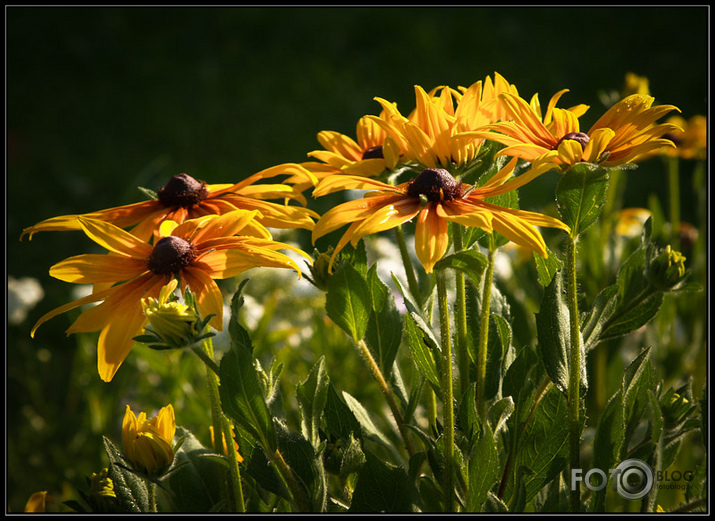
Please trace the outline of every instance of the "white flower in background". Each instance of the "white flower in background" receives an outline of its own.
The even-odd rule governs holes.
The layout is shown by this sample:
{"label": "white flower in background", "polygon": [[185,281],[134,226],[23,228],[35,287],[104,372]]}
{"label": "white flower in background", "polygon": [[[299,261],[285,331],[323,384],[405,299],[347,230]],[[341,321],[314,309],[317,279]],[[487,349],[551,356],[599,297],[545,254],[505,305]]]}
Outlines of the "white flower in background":
{"label": "white flower in background", "polygon": [[28,313],[44,296],[44,290],[37,279],[29,277],[25,277],[18,279],[8,276],[8,323],[16,325],[22,323],[25,319]]}

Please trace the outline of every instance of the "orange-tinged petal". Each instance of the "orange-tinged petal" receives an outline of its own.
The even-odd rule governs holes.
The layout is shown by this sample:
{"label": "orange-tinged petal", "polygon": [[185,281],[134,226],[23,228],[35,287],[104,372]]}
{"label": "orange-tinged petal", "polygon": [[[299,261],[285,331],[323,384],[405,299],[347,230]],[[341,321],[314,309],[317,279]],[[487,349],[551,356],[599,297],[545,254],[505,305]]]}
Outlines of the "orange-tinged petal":
{"label": "orange-tinged petal", "polygon": [[152,275],[148,277],[142,277],[124,285],[118,289],[112,297],[114,307],[112,318],[101,331],[98,342],[98,372],[103,381],[110,382],[134,345],[133,337],[138,334],[146,320],[141,305],[141,297],[148,297],[157,298],[163,285],[166,281],[166,276]]}
{"label": "orange-tinged petal", "polygon": [[402,199],[404,196],[400,194],[388,194],[372,197],[368,197],[346,202],[330,209],[319,219],[314,228],[312,234],[312,238],[313,244],[319,238],[341,227],[346,224],[367,218],[378,208],[395,203]]}
{"label": "orange-tinged petal", "polygon": [[544,214],[518,209],[497,206],[487,202],[483,201],[479,204],[484,208],[496,214],[497,213],[513,215],[515,218],[523,220],[534,226],[543,226],[561,229],[568,232],[570,231],[569,226],[557,219]]}
{"label": "orange-tinged petal", "polygon": [[374,179],[364,177],[347,175],[331,175],[321,180],[313,193],[313,197],[320,197],[338,191],[351,189],[366,190],[382,190],[395,191],[394,187],[390,185]]}
{"label": "orange-tinged petal", "polygon": [[109,288],[94,292],[87,296],[63,305],[47,313],[40,318],[33,327],[30,334],[32,338],[40,325],[54,317],[83,305],[92,303],[103,300],[117,290],[113,287]]}
{"label": "orange-tinged petal", "polygon": [[558,156],[559,162],[569,165],[573,165],[581,161],[584,149],[580,143],[574,140],[567,139],[560,143],[558,149]]}
{"label": "orange-tinged petal", "polygon": [[80,216],[78,219],[82,228],[91,239],[108,250],[117,254],[140,259],[146,259],[151,254],[152,248],[150,245],[128,232],[112,224],[105,222],[92,219],[88,219]]}
{"label": "orange-tinged petal", "polygon": [[60,280],[73,283],[111,283],[132,279],[148,270],[146,261],[140,259],[119,257],[115,255],[97,254],[85,254],[72,257],[53,265],[50,269],[50,275]]}
{"label": "orange-tinged petal", "polygon": [[317,184],[317,179],[314,174],[301,165],[296,163],[286,163],[271,167],[256,173],[225,190],[236,192],[249,185],[259,180],[274,177],[280,175],[296,176],[301,179],[308,181],[312,185]]}
{"label": "orange-tinged petal", "polygon": [[99,220],[113,224],[118,227],[123,228],[131,226],[151,216],[154,212],[161,211],[162,207],[161,203],[152,200],[104,210],[83,214],[68,215],[51,218],[23,230],[20,240],[28,233],[30,241],[34,233],[42,231],[59,231],[80,230],[82,229],[77,217],[82,217]]}
{"label": "orange-tinged petal", "polygon": [[534,226],[514,215],[504,212],[494,213],[492,223],[494,230],[498,232],[516,244],[527,248],[538,253],[543,257],[547,256],[546,246],[542,236]]}
{"label": "orange-tinged petal", "polygon": [[463,201],[457,201],[453,200],[443,202],[438,208],[438,216],[441,212],[443,218],[468,227],[476,227],[489,232],[493,231],[491,223],[492,217],[491,212],[484,209],[480,200],[470,205]]}
{"label": "orange-tinged petal", "polygon": [[[250,224],[257,226],[255,219],[261,215],[257,210],[236,210],[225,214],[211,218],[205,225],[197,230],[194,234],[187,238],[198,244],[207,238],[218,237],[229,237],[237,234]],[[266,229],[266,233],[269,237],[270,235]]]}
{"label": "orange-tinged petal", "polygon": [[449,244],[448,229],[447,221],[441,218],[437,214],[436,207],[438,203],[430,203],[423,208],[419,213],[416,225],[415,236],[415,248],[417,256],[424,267],[427,273],[431,273],[436,262],[442,258]]}
{"label": "orange-tinged petal", "polygon": [[351,239],[351,244],[356,245],[360,238],[372,234],[381,232],[395,227],[415,217],[419,211],[421,203],[418,198],[406,198],[380,208],[376,210],[368,217],[361,221],[359,225],[355,228],[354,233]]}

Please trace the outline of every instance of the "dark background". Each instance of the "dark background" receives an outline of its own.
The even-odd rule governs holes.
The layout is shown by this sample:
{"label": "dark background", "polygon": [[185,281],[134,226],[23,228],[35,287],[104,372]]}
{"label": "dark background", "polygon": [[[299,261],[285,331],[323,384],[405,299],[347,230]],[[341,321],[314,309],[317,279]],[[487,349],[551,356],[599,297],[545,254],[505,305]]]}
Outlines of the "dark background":
{"label": "dark background", "polygon": [[[527,99],[538,91],[543,107],[559,89],[570,88],[558,106],[592,105],[581,121],[586,130],[605,111],[597,93],[621,88],[627,71],[648,77],[656,103],[678,105],[685,117],[707,113],[709,60],[709,8],[150,8],[6,8],[7,165],[6,186],[8,276],[36,277],[47,294],[22,325],[8,327],[6,404],[9,507],[19,512],[32,491],[60,489],[62,480],[83,485],[83,473],[101,470],[78,462],[100,456],[81,446],[96,447],[104,425],[116,425],[122,418],[96,418],[108,402],[134,384],[126,378],[98,386],[92,357],[84,361],[76,339],[64,337],[70,318],[58,318],[45,324],[35,340],[29,338],[29,328],[41,315],[69,299],[69,285],[49,278],[48,267],[69,256],[85,252],[94,245],[79,233],[40,233],[31,241],[17,242],[22,229],[46,218],[69,213],[80,213],[141,201],[137,186],[159,189],[172,175],[185,172],[211,183],[229,183],[281,162],[307,160],[307,152],[320,148],[315,135],[322,130],[335,130],[353,136],[358,117],[379,112],[376,95],[396,102],[405,115],[414,105],[414,86],[467,86],[498,71]],[[638,169],[628,186],[631,206],[645,206],[647,193],[666,190],[661,170]],[[690,185],[684,172],[684,198]],[[688,218],[688,204],[683,204],[684,220]]]}

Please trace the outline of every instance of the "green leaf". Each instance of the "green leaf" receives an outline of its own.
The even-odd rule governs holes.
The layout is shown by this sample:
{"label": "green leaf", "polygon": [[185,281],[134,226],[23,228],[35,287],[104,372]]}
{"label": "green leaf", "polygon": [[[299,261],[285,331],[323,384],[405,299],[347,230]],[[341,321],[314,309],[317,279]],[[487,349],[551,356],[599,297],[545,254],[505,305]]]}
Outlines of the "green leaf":
{"label": "green leaf", "polygon": [[393,448],[387,437],[375,426],[370,414],[358,400],[348,393],[343,390],[342,394],[346,404],[352,412],[359,423],[366,437],[370,438],[382,444],[386,447],[392,450]]}
{"label": "green leaf", "polygon": [[114,489],[118,502],[118,511],[126,513],[141,513],[150,511],[148,488],[146,480],[126,468],[127,465],[132,465],[125,460],[122,452],[116,448],[112,442],[107,438],[103,437],[105,451],[109,460],[109,477],[112,481],[114,485]]}
{"label": "green leaf", "polygon": [[[566,397],[556,387],[550,387],[537,403],[530,421],[524,425],[522,434],[519,438],[513,468],[517,470],[521,468],[529,469],[531,473],[522,476],[525,489],[524,503],[528,503],[541,489],[553,479],[566,467],[568,459],[568,414]],[[511,498],[515,491],[515,487],[518,476],[516,471],[508,481],[504,497]]]}
{"label": "green leaf", "polygon": [[278,447],[286,462],[295,476],[298,482],[310,499],[313,512],[320,512],[324,510],[326,498],[326,484],[324,472],[322,466],[322,456],[318,457],[311,443],[303,437],[300,433],[290,430],[281,422],[276,421],[276,429],[278,440]]}
{"label": "green leaf", "polygon": [[352,437],[362,439],[362,433],[360,424],[350,409],[340,397],[331,383],[329,383],[324,411],[325,423],[326,430],[328,434],[338,438],[347,444]]}
{"label": "green leaf", "polygon": [[434,265],[434,269],[453,269],[462,272],[472,280],[474,284],[478,286],[488,263],[486,256],[477,250],[464,250],[448,256],[444,257]]}
{"label": "green leaf", "polygon": [[402,337],[402,317],[397,309],[391,290],[378,278],[376,267],[378,266],[374,263],[368,272],[367,281],[371,303],[370,315],[365,334],[365,341],[375,357],[386,379],[389,379]]}
{"label": "green leaf", "polygon": [[364,277],[349,263],[341,263],[339,268],[328,280],[328,290],[326,296],[326,310],[329,317],[340,327],[351,336],[355,343],[363,339],[370,315],[370,295],[367,283]]}
{"label": "green leaf", "polygon": [[328,389],[329,381],[325,367],[325,362],[324,357],[321,357],[312,369],[306,381],[297,386],[297,398],[301,411],[301,428],[303,435],[312,445],[316,451],[321,443],[319,432],[322,420],[323,412],[327,402]]}
{"label": "green leaf", "polygon": [[[571,349],[569,311],[564,301],[564,290],[560,271],[554,277],[550,285],[545,289],[540,309],[536,316],[536,321],[539,347],[544,365],[549,376],[554,383],[563,393],[568,394],[569,378],[569,354]],[[585,391],[587,385],[587,378],[585,370],[584,353],[582,345],[581,360],[581,384]]]}
{"label": "green leaf", "polygon": [[421,328],[417,324],[413,315],[409,314],[405,316],[404,332],[405,330],[406,341],[413,359],[419,370],[435,390],[439,390],[441,386],[440,378],[434,353],[437,348],[433,340],[426,336]]}
{"label": "green leaf", "polygon": [[[235,327],[232,331],[232,347],[221,359],[219,371],[220,383],[219,389],[223,411],[238,425],[239,425],[265,449],[274,451],[277,447],[272,417],[263,395],[261,385],[255,368],[249,337],[247,346],[243,343],[248,336],[245,330],[234,338]],[[233,340],[237,338],[243,347],[239,347]]]}
{"label": "green leaf", "polygon": [[487,352],[487,359],[485,391],[485,396],[487,400],[491,399],[499,392],[502,379],[505,371],[506,357],[511,341],[511,328],[507,320],[499,315],[491,314],[488,339]]}
{"label": "green leaf", "polygon": [[382,461],[370,452],[366,450],[365,454],[366,460],[360,469],[349,512],[354,513],[402,513],[413,512],[416,493],[404,469],[390,465]]}
{"label": "green leaf", "polygon": [[495,438],[489,424],[485,423],[480,437],[470,455],[468,465],[469,491],[466,506],[466,512],[480,512],[483,505],[488,498],[489,492],[500,477],[500,461]]}
{"label": "green leaf", "polygon": [[497,435],[503,426],[504,426],[511,415],[515,410],[515,403],[511,395],[501,399],[491,405],[487,413],[487,419],[492,431],[494,435]]}
{"label": "green leaf", "polygon": [[169,498],[175,511],[182,512],[208,512],[217,510],[223,501],[220,494],[222,483],[225,479],[228,471],[222,457],[205,448],[195,437],[192,433],[181,427],[177,427],[177,435],[183,437],[184,441],[176,453],[173,465],[164,481],[171,493]]}
{"label": "green leaf", "polygon": [[604,168],[591,163],[579,163],[572,166],[563,174],[556,187],[556,202],[561,216],[561,220],[571,228],[571,237],[577,237],[598,219],[602,207],[606,200],[608,181],[608,171]]}
{"label": "green leaf", "polygon": [[664,298],[663,294],[659,292],[651,295],[626,311],[618,314],[616,319],[608,323],[607,327],[600,336],[600,340],[604,341],[620,337],[642,327],[655,317],[662,305]]}
{"label": "green leaf", "polygon": [[581,328],[583,337],[584,349],[587,351],[597,345],[601,340],[601,332],[608,319],[611,317],[618,302],[619,296],[619,290],[617,284],[606,288],[599,293],[595,300],[592,308],[586,317]]}
{"label": "green leaf", "polygon": [[537,272],[537,277],[539,282],[543,287],[547,287],[551,282],[554,276],[563,267],[563,263],[547,246],[547,257],[545,258],[533,251],[533,255]]}

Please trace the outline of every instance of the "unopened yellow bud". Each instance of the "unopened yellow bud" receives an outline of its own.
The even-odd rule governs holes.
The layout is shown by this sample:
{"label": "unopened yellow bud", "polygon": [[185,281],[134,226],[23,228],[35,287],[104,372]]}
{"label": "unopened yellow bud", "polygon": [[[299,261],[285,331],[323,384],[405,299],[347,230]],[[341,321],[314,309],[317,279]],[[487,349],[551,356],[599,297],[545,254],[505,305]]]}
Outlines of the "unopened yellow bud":
{"label": "unopened yellow bud", "polygon": [[686,258],[680,252],[672,250],[669,244],[652,262],[649,272],[649,278],[655,286],[664,289],[668,289],[673,287],[683,280],[686,274],[685,262]]}
{"label": "unopened yellow bud", "polygon": [[173,406],[168,405],[160,410],[157,416],[148,421],[144,412],[136,416],[127,404],[122,430],[124,451],[126,456],[136,468],[150,475],[161,472],[173,462],[174,456],[172,444],[176,428]]}
{"label": "unopened yellow bud", "polygon": [[187,343],[198,333],[195,328],[195,324],[198,317],[194,310],[188,306],[177,301],[170,301],[171,296],[177,287],[178,281],[174,279],[161,289],[158,299],[151,298],[141,299],[142,308],[154,332],[171,345],[179,346]]}

